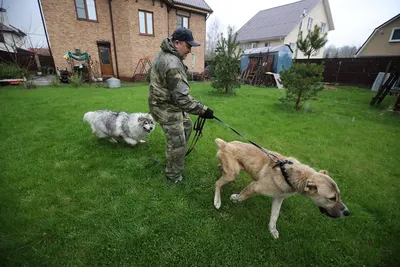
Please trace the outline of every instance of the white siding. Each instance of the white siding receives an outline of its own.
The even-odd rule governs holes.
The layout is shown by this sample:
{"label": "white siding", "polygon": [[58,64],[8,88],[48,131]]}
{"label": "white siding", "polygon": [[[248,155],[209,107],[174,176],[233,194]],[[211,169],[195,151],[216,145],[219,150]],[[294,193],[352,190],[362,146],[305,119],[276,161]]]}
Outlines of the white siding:
{"label": "white siding", "polygon": [[[314,27],[314,25],[318,25],[320,28],[322,22],[325,23],[325,33],[329,31],[329,27],[328,20],[323,2],[322,0],[321,3],[316,6],[313,10],[304,17],[301,29],[303,32],[303,39],[307,35],[308,31],[307,28],[308,18],[313,18],[312,30]],[[286,37],[284,41],[285,44],[296,43],[300,29],[299,28],[300,25],[296,25],[296,26]],[[311,58],[322,58],[324,53],[324,48],[321,48],[316,55],[312,55]],[[297,51],[297,58],[301,59],[306,57],[301,51]],[[294,50],[294,58],[296,54],[296,47]]]}

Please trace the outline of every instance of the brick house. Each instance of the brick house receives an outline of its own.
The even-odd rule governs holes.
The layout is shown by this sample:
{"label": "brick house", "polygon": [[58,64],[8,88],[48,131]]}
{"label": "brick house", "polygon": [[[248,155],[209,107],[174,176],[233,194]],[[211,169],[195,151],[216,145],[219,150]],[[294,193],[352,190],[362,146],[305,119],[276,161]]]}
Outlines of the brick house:
{"label": "brick house", "polygon": [[98,62],[102,77],[113,76],[125,80],[131,80],[136,67],[140,59],[148,57],[151,61],[160,50],[160,44],[164,38],[170,36],[175,29],[182,26],[190,28],[193,32],[195,40],[199,41],[202,45],[192,49],[192,56],[188,56],[185,62],[189,69],[198,72],[203,72],[204,62],[206,31],[206,19],[213,12],[204,0],[61,0],[40,0],[50,44],[56,67],[63,68],[68,66],[66,61],[63,57],[66,52],[79,49],[90,54],[94,63]]}

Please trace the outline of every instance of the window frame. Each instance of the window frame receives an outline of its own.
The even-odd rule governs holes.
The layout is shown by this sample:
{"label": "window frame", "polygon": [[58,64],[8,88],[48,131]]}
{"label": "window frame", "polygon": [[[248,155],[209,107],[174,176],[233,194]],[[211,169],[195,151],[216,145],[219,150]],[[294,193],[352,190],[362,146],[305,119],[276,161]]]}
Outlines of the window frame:
{"label": "window frame", "polygon": [[400,27],[395,27],[391,29],[393,30],[392,31],[390,35],[389,42],[392,43],[400,42],[400,39],[393,39],[394,32],[396,31],[400,31]]}
{"label": "window frame", "polygon": [[307,25],[307,29],[310,30],[312,29],[313,19],[314,18],[310,17],[308,19]]}
{"label": "window frame", "polygon": [[322,22],[321,21],[320,32],[322,34],[326,33],[325,32],[326,27],[326,23]]}
{"label": "window frame", "polygon": [[[154,12],[141,9],[138,9],[138,15],[139,25],[138,29],[139,31],[139,35],[146,36],[155,36],[154,27]],[[143,12],[145,15],[144,19],[145,27],[145,33],[142,33],[140,30],[140,12]],[[152,34],[150,34],[148,33],[147,20],[147,15],[149,12],[152,16]]]}
{"label": "window frame", "polygon": [[271,47],[271,43],[269,42],[265,42],[264,45],[264,47]]}
{"label": "window frame", "polygon": [[95,11],[96,15],[96,20],[90,19],[89,20],[89,16],[88,9],[87,0],[82,0],[84,4],[85,14],[86,18],[80,18],[78,15],[78,9],[76,1],[78,0],[74,0],[75,9],[76,13],[77,20],[92,22],[98,22],[97,4],[97,1],[95,0],[93,0],[94,4]]}
{"label": "window frame", "polygon": [[190,29],[190,18],[188,16],[178,15],[177,16],[177,28],[181,28],[179,27],[178,26],[178,20],[181,19],[182,21],[182,28],[184,27],[183,23],[183,19],[186,18],[187,20],[187,29]]}
{"label": "window frame", "polygon": [[0,32],[0,43],[5,43],[5,37],[3,32]]}

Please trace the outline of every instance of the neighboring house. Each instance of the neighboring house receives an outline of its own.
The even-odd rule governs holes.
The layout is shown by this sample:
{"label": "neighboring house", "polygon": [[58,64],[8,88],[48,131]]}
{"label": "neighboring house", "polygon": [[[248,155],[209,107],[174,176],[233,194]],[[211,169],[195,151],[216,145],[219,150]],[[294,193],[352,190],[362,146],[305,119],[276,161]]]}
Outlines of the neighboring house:
{"label": "neighboring house", "polygon": [[381,25],[376,28],[360,48],[357,52],[355,56],[357,57],[380,56],[400,56],[400,14],[398,14]]}
{"label": "neighboring house", "polygon": [[48,48],[28,48],[27,50],[34,53],[36,55],[46,56],[50,56],[50,52]]}
{"label": "neighboring house", "polygon": [[[334,30],[334,26],[331,12],[328,0],[304,0],[297,2],[260,11],[243,26],[238,30],[238,41],[240,42],[242,50],[270,46],[272,47],[288,43],[294,52],[293,58],[306,58],[302,52],[297,49],[296,43],[301,33],[305,37],[309,30],[313,29],[315,24],[321,28],[321,34]],[[311,58],[322,58],[324,54],[324,48],[320,48]]]}
{"label": "neighboring house", "polygon": [[8,16],[7,13],[6,9],[2,8],[0,8],[0,51],[10,52],[14,53],[15,52],[20,48],[24,48],[25,44],[25,40],[26,34],[22,31],[15,27],[9,24]]}
{"label": "neighboring house", "polygon": [[83,52],[88,52],[94,63],[99,62],[102,77],[113,76],[126,80],[130,80],[140,59],[148,57],[151,61],[159,51],[162,40],[171,35],[174,30],[179,27],[189,27],[193,32],[194,38],[200,42],[201,46],[192,49],[192,56],[188,55],[185,63],[191,71],[202,72],[204,67],[204,52],[206,37],[206,18],[213,12],[204,0],[71,0],[40,0],[53,57],[56,67],[63,68],[67,67],[67,62],[63,57],[66,52],[78,49]]}

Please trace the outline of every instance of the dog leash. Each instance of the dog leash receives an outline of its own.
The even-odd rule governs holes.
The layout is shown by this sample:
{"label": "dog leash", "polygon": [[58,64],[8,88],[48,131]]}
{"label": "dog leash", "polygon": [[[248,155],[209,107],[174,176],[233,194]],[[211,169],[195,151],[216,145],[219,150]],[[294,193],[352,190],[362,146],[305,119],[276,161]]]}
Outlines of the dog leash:
{"label": "dog leash", "polygon": [[294,163],[288,160],[281,161],[277,156],[265,149],[260,146],[256,143],[250,140],[242,134],[228,124],[222,120],[215,116],[214,115],[214,119],[215,119],[219,122],[225,126],[226,126],[238,135],[240,136],[258,148],[262,151],[267,154],[267,155],[275,164],[272,168],[279,167],[281,171],[281,172],[284,177],[286,182],[291,186],[292,186],[289,180],[289,176],[287,173],[284,165],[286,164],[290,165]]}
{"label": "dog leash", "polygon": [[186,151],[185,157],[189,155],[193,150],[197,142],[202,136],[202,130],[204,126],[206,119],[199,116],[198,116],[193,126],[193,130],[196,132],[187,152]]}

